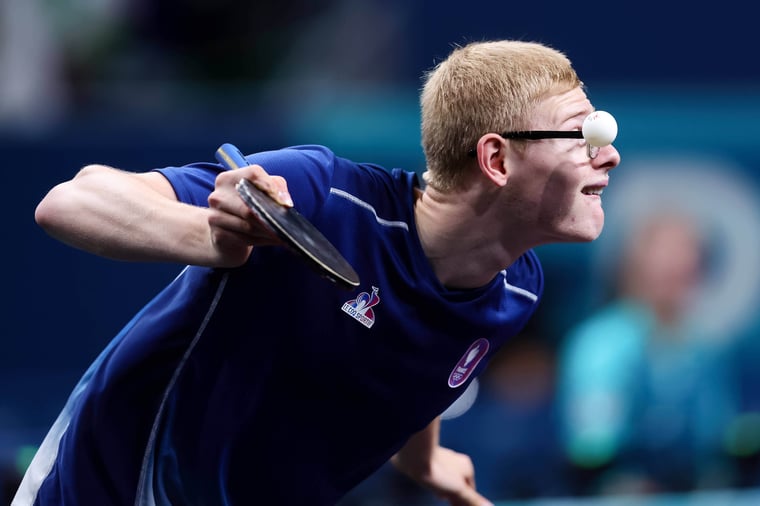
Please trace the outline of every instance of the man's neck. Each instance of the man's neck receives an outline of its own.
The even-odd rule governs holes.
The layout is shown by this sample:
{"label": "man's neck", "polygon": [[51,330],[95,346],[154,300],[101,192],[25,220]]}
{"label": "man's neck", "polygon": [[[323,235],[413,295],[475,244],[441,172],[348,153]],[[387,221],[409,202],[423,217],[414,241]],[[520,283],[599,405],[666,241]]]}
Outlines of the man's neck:
{"label": "man's neck", "polygon": [[502,270],[508,266],[530,247],[515,239],[524,235],[516,232],[519,227],[514,226],[511,234],[510,217],[502,215],[497,192],[489,194],[478,193],[474,190],[451,193],[443,193],[430,188],[417,193],[415,205],[415,216],[418,234],[424,251],[440,282],[449,288],[472,289],[486,285]]}

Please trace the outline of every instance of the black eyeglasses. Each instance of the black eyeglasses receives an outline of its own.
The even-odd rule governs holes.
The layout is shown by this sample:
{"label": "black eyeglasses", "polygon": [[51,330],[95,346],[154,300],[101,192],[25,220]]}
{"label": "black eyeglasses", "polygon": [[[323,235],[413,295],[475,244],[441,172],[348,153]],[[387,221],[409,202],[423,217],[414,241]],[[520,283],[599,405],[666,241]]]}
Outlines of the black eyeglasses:
{"label": "black eyeglasses", "polygon": [[[533,130],[531,131],[520,131],[506,132],[499,135],[506,139],[533,140],[552,139],[556,138],[561,139],[585,139],[581,130],[567,131],[539,130]],[[587,154],[590,159],[595,159],[598,155],[600,150],[600,146],[594,146],[586,141]],[[473,149],[468,152],[468,156],[474,157],[477,150]]]}

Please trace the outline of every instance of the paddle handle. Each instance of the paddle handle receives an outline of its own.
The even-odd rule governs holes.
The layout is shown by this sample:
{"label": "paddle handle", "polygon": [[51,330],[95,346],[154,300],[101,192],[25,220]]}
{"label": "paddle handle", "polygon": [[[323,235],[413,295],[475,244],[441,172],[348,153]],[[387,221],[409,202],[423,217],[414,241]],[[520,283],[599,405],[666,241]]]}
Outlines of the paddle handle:
{"label": "paddle handle", "polygon": [[249,164],[240,150],[232,144],[228,143],[224,143],[216,150],[216,159],[228,169],[236,169],[248,166]]}

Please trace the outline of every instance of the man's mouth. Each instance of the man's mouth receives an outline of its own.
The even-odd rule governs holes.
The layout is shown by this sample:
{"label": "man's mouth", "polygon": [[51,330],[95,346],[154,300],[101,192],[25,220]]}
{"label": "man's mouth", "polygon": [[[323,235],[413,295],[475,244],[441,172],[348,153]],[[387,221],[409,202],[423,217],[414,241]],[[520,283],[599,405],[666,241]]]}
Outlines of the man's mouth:
{"label": "man's mouth", "polygon": [[605,187],[603,186],[589,186],[584,188],[580,191],[585,195],[592,195],[601,196]]}

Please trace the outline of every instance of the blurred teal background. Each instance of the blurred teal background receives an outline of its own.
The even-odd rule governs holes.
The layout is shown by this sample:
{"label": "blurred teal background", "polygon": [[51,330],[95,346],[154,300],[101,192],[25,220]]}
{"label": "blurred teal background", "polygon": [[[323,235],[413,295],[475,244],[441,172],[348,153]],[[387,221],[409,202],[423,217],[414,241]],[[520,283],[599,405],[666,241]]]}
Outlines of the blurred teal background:
{"label": "blurred teal background", "polygon": [[[7,176],[2,207],[6,223],[0,343],[0,456],[6,492],[57,414],[73,385],[92,359],[138,308],[179,272],[180,266],[128,264],[104,260],[70,249],[47,237],[33,222],[34,207],[50,187],[73,176],[86,163],[101,163],[135,171],[212,159],[217,146],[231,141],[247,152],[305,143],[320,143],[349,158],[420,171],[425,168],[419,144],[418,94],[422,75],[459,43],[494,38],[538,40],[563,50],[573,60],[595,106],[615,114],[621,131],[615,144],[623,158],[603,196],[608,218],[602,238],[594,243],[540,247],[547,277],[546,298],[528,332],[548,354],[547,397],[551,403],[557,386],[554,368],[567,331],[606,301],[619,248],[632,220],[655,202],[670,201],[698,216],[710,239],[708,274],[699,302],[698,321],[732,349],[739,421],[760,412],[760,376],[754,370],[760,354],[758,303],[760,296],[760,123],[760,65],[757,58],[757,21],[750,7],[734,0],[689,7],[645,1],[623,6],[606,2],[519,4],[489,1],[334,0],[262,2],[182,0],[0,0],[0,152]],[[760,482],[760,444],[737,448],[744,470],[720,482],[716,488],[744,489],[749,496],[707,495],[700,504],[748,504]],[[600,502],[566,483],[575,479],[547,465],[540,469],[545,485],[513,492],[526,500],[577,495]],[[356,498],[357,504],[395,504],[383,496],[389,485],[379,477],[377,487]],[[493,433],[469,433],[473,438],[510,434],[511,426],[498,426]],[[555,415],[549,405],[541,430],[555,430]],[[560,445],[535,456],[562,461]],[[551,442],[547,435],[527,432],[522,440]],[[457,418],[467,435],[466,413]],[[755,423],[744,440],[757,434]],[[667,495],[655,504],[671,504]]]}

